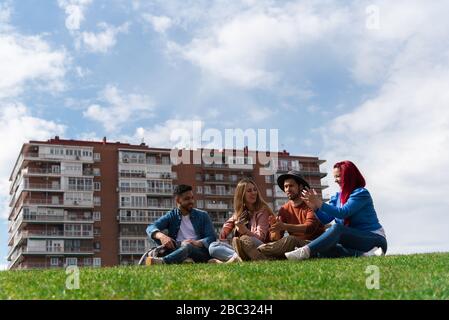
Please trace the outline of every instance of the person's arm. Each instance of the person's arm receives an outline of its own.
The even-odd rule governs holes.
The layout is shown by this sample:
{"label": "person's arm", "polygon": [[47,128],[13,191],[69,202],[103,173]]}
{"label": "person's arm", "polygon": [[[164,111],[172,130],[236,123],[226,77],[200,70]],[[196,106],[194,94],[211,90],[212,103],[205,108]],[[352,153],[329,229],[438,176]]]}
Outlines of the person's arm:
{"label": "person's arm", "polygon": [[175,240],[170,237],[166,235],[160,231],[168,228],[170,220],[170,214],[168,213],[158,219],[152,224],[149,225],[146,230],[147,234],[150,238],[150,239],[154,239],[159,240],[164,247],[173,249],[175,246]]}
{"label": "person's arm", "polygon": [[210,244],[211,243],[215,241],[216,241],[216,236],[212,221],[207,213],[204,213],[203,216],[204,237],[201,239],[196,241],[199,241],[198,245],[199,247],[204,246],[202,247],[208,248]]}
{"label": "person's arm", "polygon": [[222,230],[219,237],[221,241],[222,240],[227,239],[228,235],[232,232],[235,227],[235,220],[234,216],[231,216],[223,225]]}
{"label": "person's arm", "polygon": [[351,216],[358,211],[364,207],[368,203],[371,201],[371,197],[368,191],[364,189],[352,193],[347,201],[344,206],[340,208],[338,207],[329,205],[324,202],[318,210],[330,216],[340,219],[345,219]]}
{"label": "person's arm", "polygon": [[250,236],[255,237],[260,240],[264,242],[266,240],[270,225],[269,222],[269,214],[265,209],[264,211],[257,213],[256,219],[256,227],[254,232],[253,232],[243,225],[239,228],[239,233]]}
{"label": "person's arm", "polygon": [[320,222],[316,219],[314,214],[312,210],[308,210],[310,211],[307,213],[305,222],[302,224],[291,224],[285,223],[282,219],[282,215],[281,217],[277,222],[274,229],[271,230],[277,231],[281,230],[286,231],[290,233],[313,234],[318,227],[320,226]]}

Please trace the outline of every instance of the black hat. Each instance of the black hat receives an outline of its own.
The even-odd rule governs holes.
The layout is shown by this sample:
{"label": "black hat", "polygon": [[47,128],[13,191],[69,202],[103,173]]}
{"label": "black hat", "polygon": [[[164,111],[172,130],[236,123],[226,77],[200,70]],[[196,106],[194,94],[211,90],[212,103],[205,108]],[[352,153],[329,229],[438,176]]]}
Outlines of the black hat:
{"label": "black hat", "polygon": [[308,182],[302,177],[299,171],[291,170],[292,171],[287,171],[289,172],[285,174],[281,174],[277,179],[278,186],[284,191],[284,181],[287,179],[294,179],[297,183],[302,185],[305,187],[310,188],[310,186]]}

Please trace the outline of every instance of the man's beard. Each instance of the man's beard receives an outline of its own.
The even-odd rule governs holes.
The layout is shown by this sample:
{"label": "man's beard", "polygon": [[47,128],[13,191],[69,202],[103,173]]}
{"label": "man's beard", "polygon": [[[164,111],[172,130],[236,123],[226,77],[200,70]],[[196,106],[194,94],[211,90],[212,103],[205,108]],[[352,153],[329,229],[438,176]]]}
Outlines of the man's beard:
{"label": "man's beard", "polygon": [[288,197],[289,200],[294,200],[292,201],[298,200],[299,196],[299,193],[294,193],[296,194],[293,194],[289,196]]}
{"label": "man's beard", "polygon": [[191,212],[192,208],[193,210],[193,205],[188,204],[190,205],[186,206],[180,205],[181,208],[186,211]]}

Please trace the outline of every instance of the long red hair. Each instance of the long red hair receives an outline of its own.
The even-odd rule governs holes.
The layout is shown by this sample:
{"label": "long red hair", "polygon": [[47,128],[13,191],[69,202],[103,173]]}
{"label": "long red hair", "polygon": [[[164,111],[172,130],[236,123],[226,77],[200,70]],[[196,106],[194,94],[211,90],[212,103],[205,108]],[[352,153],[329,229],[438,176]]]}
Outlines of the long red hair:
{"label": "long red hair", "polygon": [[355,164],[350,161],[343,161],[335,164],[333,168],[338,168],[340,171],[340,176],[341,194],[340,198],[342,207],[346,203],[351,193],[356,189],[365,187],[366,183],[364,178]]}

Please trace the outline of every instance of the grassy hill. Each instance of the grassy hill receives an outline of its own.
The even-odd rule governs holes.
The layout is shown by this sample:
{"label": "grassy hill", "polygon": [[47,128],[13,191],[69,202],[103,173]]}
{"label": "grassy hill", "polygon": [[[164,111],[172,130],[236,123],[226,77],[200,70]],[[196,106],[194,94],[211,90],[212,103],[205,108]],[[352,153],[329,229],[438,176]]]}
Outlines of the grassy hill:
{"label": "grassy hill", "polygon": [[[0,299],[186,299],[215,299],[222,300],[245,299],[442,299],[449,299],[449,252],[417,255],[336,259],[321,259],[298,262],[285,261],[265,262],[248,262],[237,264],[190,264],[143,267],[85,268],[80,269],[79,290],[66,290],[66,270],[42,270],[8,271],[0,272]],[[380,288],[368,290],[366,286],[366,278],[371,275],[364,273],[371,264],[377,266],[380,271]]]}

